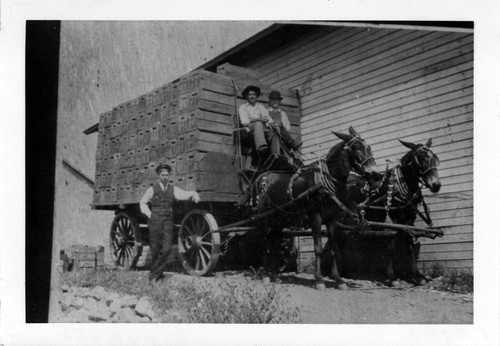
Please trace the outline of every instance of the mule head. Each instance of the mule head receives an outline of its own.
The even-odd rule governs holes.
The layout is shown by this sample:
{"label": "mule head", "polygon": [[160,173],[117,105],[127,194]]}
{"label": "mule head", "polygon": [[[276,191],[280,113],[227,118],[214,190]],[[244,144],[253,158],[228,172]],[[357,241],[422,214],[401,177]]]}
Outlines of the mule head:
{"label": "mule head", "polygon": [[346,143],[344,147],[346,148],[349,155],[349,159],[353,170],[359,174],[363,175],[367,175],[378,174],[376,163],[373,157],[371,149],[351,125],[349,129],[349,135],[335,132],[331,132]]}
{"label": "mule head", "polygon": [[399,140],[403,145],[412,150],[405,155],[401,161],[401,164],[411,166],[418,177],[431,192],[435,193],[439,192],[441,185],[437,167],[439,166],[440,162],[438,156],[431,151],[430,147],[432,144],[432,140],[430,139],[424,144],[416,144]]}

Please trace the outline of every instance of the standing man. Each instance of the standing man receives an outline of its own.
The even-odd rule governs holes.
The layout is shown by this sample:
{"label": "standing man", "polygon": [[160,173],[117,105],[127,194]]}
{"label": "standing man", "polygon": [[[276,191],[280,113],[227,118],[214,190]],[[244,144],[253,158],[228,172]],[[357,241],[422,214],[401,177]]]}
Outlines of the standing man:
{"label": "standing man", "polygon": [[[152,257],[152,265],[149,276],[150,283],[153,280],[159,281],[163,276],[163,271],[172,248],[173,236],[173,214],[172,207],[174,200],[178,200],[182,201],[191,200],[198,204],[200,197],[196,191],[185,191],[176,186],[168,183],[171,170],[170,166],[166,164],[160,164],[156,169],[159,181],[147,189],[140,202],[140,206],[141,212],[149,218],[148,225],[150,237],[150,245]],[[151,210],[147,205],[151,202]]]}
{"label": "standing man", "polygon": [[269,94],[268,98],[269,108],[269,115],[272,119],[272,124],[281,138],[288,147],[296,151],[302,146],[302,142],[294,139],[289,132],[291,126],[288,118],[285,112],[280,109],[280,103],[282,99],[280,92],[273,89]]}
{"label": "standing man", "polygon": [[251,85],[245,88],[242,92],[242,96],[248,101],[246,103],[241,105],[238,110],[240,122],[241,126],[247,127],[249,132],[252,132],[257,151],[260,155],[265,156],[269,153],[269,145],[271,145],[271,152],[276,153],[276,147],[279,145],[269,124],[272,120],[269,115],[267,109],[262,105],[256,102],[257,98],[261,95],[261,89],[255,86]]}

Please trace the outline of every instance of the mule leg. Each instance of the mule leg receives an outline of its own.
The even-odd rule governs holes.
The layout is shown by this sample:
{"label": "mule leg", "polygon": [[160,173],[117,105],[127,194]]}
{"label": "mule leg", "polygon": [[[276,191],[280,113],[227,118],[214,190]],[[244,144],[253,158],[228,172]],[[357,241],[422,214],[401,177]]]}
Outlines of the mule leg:
{"label": "mule leg", "polygon": [[315,213],[310,216],[312,233],[313,237],[315,257],[315,269],[314,276],[316,281],[315,285],[318,290],[325,290],[326,287],[323,278],[321,274],[321,260],[322,248],[321,229],[321,225],[322,221],[321,217],[319,213]]}
{"label": "mule leg", "polygon": [[388,245],[388,256],[387,273],[386,273],[391,284],[391,286],[395,287],[399,286],[399,282],[396,278],[396,276],[394,270],[394,259],[396,251],[397,237],[395,236],[390,238]]}
{"label": "mule leg", "polygon": [[337,239],[335,239],[336,234],[335,233],[335,226],[333,222],[329,222],[326,226],[327,226],[327,230],[329,246],[330,272],[330,276],[335,283],[336,287],[340,290],[347,290],[348,288],[345,282],[341,278],[339,274],[339,269],[341,266],[341,258]]}
{"label": "mule leg", "polygon": [[282,235],[282,231],[280,227],[271,229],[266,237],[266,251],[264,259],[264,275],[263,282],[276,281],[278,277],[279,270],[280,252],[280,247]]}
{"label": "mule leg", "polygon": [[414,241],[412,237],[407,237],[407,246],[409,255],[410,263],[410,270],[411,280],[417,285],[423,285],[427,282],[424,275],[418,270],[417,263],[418,256],[420,245],[420,243]]}

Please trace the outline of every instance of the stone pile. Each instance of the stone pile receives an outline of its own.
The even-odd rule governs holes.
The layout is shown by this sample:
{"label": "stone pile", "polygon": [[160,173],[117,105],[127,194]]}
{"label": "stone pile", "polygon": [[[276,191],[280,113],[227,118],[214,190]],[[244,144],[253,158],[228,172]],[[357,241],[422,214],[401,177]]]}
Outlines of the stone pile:
{"label": "stone pile", "polygon": [[58,293],[58,305],[60,309],[55,322],[97,322],[120,323],[143,323],[158,322],[150,302],[147,297],[138,297],[131,295],[124,295],[114,292],[108,292],[101,286],[97,286],[93,288],[77,287],[70,287],[67,285],[63,285]]}

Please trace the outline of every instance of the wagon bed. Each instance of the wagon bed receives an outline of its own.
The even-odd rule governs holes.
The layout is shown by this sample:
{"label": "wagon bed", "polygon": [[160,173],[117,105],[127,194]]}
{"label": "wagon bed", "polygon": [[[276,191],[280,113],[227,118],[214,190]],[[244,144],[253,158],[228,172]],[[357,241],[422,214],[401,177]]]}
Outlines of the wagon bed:
{"label": "wagon bed", "polygon": [[[168,163],[172,168],[170,182],[185,190],[197,190],[202,200],[196,207],[193,203],[178,203],[174,209],[174,222],[181,231],[184,220],[194,219],[211,227],[217,222],[223,226],[248,217],[249,209],[235,207],[242,195],[239,177],[243,160],[234,130],[237,109],[244,101],[239,92],[251,84],[260,87],[264,96],[275,88],[283,94],[282,108],[287,114],[292,126],[290,131],[296,138],[300,138],[299,102],[294,91],[276,88],[262,82],[259,75],[254,71],[224,63],[217,69],[217,73],[203,70],[197,70],[146,94],[119,105],[100,115],[99,124],[92,126],[98,133],[96,156],[95,185],[92,208],[98,210],[111,210],[116,212],[110,231],[110,248],[112,257],[117,265],[127,268],[134,267],[142,254],[143,246],[149,243],[146,217],[140,211],[139,202],[147,188],[157,180],[155,169],[159,163]],[[192,274],[201,275],[211,270],[217,261],[216,254],[218,250],[215,244],[210,250],[213,254],[211,262],[195,269],[196,263],[191,265],[184,263],[184,267]],[[210,242],[223,244],[225,239],[217,240],[215,232]],[[264,103],[267,98],[263,96],[258,102]],[[176,261],[174,250],[174,257],[169,260]],[[89,128],[85,133],[92,133]],[[185,249],[179,248],[181,254]]]}

